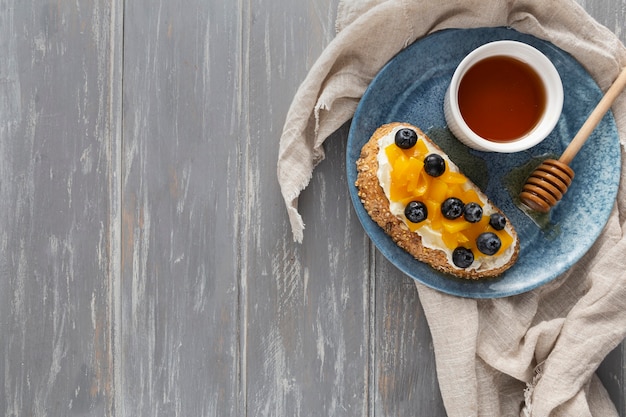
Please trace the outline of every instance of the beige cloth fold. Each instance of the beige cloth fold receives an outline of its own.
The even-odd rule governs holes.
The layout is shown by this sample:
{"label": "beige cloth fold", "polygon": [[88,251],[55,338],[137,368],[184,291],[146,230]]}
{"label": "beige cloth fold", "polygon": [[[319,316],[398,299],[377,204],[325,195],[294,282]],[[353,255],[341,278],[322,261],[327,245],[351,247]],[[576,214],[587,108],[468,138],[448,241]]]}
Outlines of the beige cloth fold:
{"label": "beige cloth fold", "polygon": [[[464,299],[437,292],[418,283],[417,288],[433,337],[439,383],[448,416],[617,416],[617,412],[595,374],[598,365],[626,336],[626,171],[623,166],[617,201],[606,228],[587,255],[565,274],[554,281],[531,292],[508,298],[489,300]],[[298,196],[308,183],[316,164],[324,158],[323,141],[352,116],[360,98],[370,81],[385,63],[410,43],[434,31],[449,28],[507,26],[549,41],[572,54],[590,73],[603,89],[607,89],[626,61],[626,49],[615,35],[592,19],[577,3],[567,0],[421,0],[345,0],[339,4],[337,20],[338,34],[322,53],[297,91],[287,117],[279,148],[278,177],[296,242],[302,240],[304,224],[297,210]],[[626,97],[625,93],[612,107],[622,142],[622,162],[626,135]]]}

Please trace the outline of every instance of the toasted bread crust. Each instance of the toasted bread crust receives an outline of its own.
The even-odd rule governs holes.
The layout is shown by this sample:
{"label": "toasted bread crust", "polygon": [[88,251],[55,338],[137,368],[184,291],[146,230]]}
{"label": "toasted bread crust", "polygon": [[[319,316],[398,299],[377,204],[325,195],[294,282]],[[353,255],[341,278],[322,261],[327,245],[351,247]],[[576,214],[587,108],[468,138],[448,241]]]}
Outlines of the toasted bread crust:
{"label": "toasted bread crust", "polygon": [[[514,252],[510,260],[504,265],[498,268],[481,270],[471,269],[460,269],[449,263],[446,253],[442,250],[428,248],[422,244],[422,239],[417,233],[411,232],[401,219],[392,214],[389,202],[380,184],[377,176],[378,164],[377,155],[379,151],[378,140],[399,125],[412,128],[421,136],[425,137],[431,145],[440,150],[438,146],[433,142],[417,127],[403,123],[390,123],[382,126],[376,130],[370,139],[362,148],[360,157],[357,161],[357,179],[355,184],[358,189],[358,194],[366,210],[370,216],[393,240],[400,247],[408,252],[418,260],[427,263],[436,270],[466,279],[478,279],[498,276],[512,266],[517,259],[519,252],[519,240],[514,230],[512,230],[514,241]],[[470,181],[472,187],[486,200],[489,199]],[[491,203],[497,211],[504,215],[500,210]]]}

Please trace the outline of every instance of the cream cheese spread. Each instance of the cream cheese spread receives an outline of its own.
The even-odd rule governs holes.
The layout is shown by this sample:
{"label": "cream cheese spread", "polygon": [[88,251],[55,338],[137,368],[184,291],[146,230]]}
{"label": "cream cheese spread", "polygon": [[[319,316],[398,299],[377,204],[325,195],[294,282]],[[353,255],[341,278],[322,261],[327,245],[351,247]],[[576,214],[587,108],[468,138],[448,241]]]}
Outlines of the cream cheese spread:
{"label": "cream cheese spread", "polygon": [[[405,208],[403,203],[396,201],[392,201],[390,197],[392,167],[388,159],[385,149],[390,145],[395,144],[395,135],[397,131],[403,128],[403,126],[399,126],[378,140],[379,151],[377,155],[378,169],[377,174],[378,180],[387,198],[390,202],[390,212],[404,222],[408,229],[408,221],[405,216],[404,211]],[[452,258],[453,249],[448,248],[442,238],[442,233],[426,225],[413,232],[418,234],[422,240],[422,245],[428,248],[442,251],[446,254],[449,264],[460,270],[462,268],[455,267]],[[506,264],[514,254],[514,245],[510,245],[502,253],[495,256],[484,256],[476,257],[474,261],[466,270],[486,270],[498,268]],[[447,155],[431,145],[427,139],[420,135],[418,138],[424,141],[430,153],[436,153],[441,156],[445,160],[448,167],[452,172],[460,173],[459,168],[451,161]],[[479,202],[483,209],[483,216],[489,216],[496,211],[492,205],[479,194],[480,202]],[[504,230],[511,234],[511,227],[508,223]],[[463,184],[464,190],[472,187],[468,184]]]}

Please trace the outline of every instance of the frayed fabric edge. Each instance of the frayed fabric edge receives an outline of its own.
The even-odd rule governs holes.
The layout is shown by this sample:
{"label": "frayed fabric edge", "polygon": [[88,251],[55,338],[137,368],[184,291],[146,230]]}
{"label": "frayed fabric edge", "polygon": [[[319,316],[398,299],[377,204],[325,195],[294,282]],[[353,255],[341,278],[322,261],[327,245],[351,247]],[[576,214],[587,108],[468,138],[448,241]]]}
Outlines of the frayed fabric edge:
{"label": "frayed fabric edge", "polygon": [[[311,170],[307,179],[300,183],[294,188],[287,192],[281,185],[281,192],[283,195],[283,199],[286,205],[288,217],[294,242],[302,244],[303,239],[305,224],[301,215],[298,210],[298,200],[299,196],[309,183],[312,177],[314,166]],[[278,175],[280,178],[280,173]]]}
{"label": "frayed fabric edge", "polygon": [[533,408],[532,399],[534,392],[537,385],[542,376],[543,372],[543,362],[535,367],[534,371],[534,375],[531,381],[526,383],[526,387],[524,390],[524,406],[521,411],[520,417],[532,417]]}
{"label": "frayed fabric edge", "polygon": [[290,205],[288,208],[288,215],[290,222],[293,237],[293,241],[297,243],[302,243],[303,239],[303,234],[305,226],[302,217],[299,213],[296,207]]}

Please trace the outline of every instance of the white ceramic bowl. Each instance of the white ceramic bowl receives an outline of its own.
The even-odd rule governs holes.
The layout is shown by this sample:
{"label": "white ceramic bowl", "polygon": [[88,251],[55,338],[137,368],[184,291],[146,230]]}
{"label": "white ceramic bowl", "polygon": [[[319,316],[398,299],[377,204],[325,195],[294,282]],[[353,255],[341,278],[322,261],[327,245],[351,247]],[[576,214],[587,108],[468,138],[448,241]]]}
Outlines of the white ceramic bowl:
{"label": "white ceramic bowl", "polygon": [[[444,99],[444,112],[446,120],[451,131],[460,141],[471,148],[483,151],[507,153],[517,152],[528,149],[538,144],[550,134],[556,125],[561,114],[563,103],[563,89],[560,77],[552,62],[542,53],[530,45],[515,41],[504,40],[491,42],[481,46],[469,53],[460,63],[454,73]],[[479,61],[494,56],[507,56],[523,62],[532,67],[539,76],[544,86],[546,97],[545,110],[542,116],[533,129],[521,137],[512,141],[502,142],[491,141],[484,138],[472,131],[461,115],[458,100],[458,89],[461,81],[467,70]]]}

